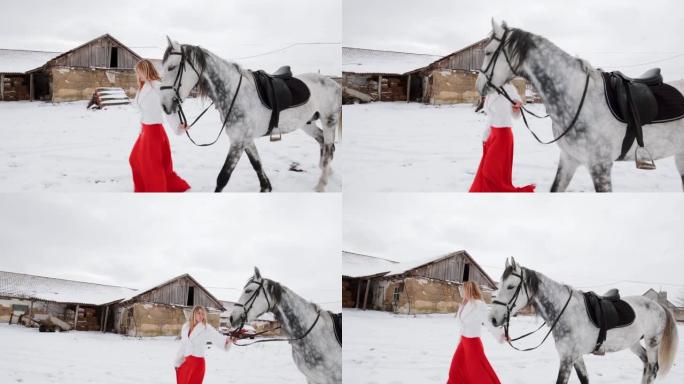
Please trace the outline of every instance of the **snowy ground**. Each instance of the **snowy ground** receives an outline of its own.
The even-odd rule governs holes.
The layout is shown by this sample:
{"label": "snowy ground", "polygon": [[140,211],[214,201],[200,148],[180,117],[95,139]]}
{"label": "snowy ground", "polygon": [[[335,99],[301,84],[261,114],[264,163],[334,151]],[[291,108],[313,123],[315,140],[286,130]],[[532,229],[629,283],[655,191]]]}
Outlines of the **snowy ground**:
{"label": "snowy ground", "polygon": [[[128,157],[139,132],[140,127],[137,113],[132,106],[115,106],[102,111],[86,111],[87,102],[78,102],[54,104],[41,102],[0,102],[0,192],[49,191],[72,192],[123,192],[133,190]],[[267,137],[258,139],[257,144],[264,168],[272,183],[274,192],[312,192],[320,175],[318,164],[320,152],[318,144],[303,132],[298,131],[283,137],[281,142],[271,143]],[[178,136],[167,130],[172,149],[174,166],[178,174],[189,182],[195,192],[213,191],[217,174],[225,161],[230,140],[224,135],[214,146],[201,148],[193,146],[185,136]],[[246,156],[242,157],[225,191],[259,191],[259,182]],[[221,126],[217,110],[210,110],[191,131],[198,143],[213,141]],[[189,118],[197,116],[202,108],[201,100],[188,100],[185,107]],[[327,191],[341,191],[341,172],[332,173]],[[288,171],[294,162],[300,163],[301,172]],[[340,169],[338,161],[333,161],[333,169]]]}
{"label": "snowy ground", "polygon": [[[173,368],[173,361],[179,342],[172,337],[147,338],[139,339],[95,332],[40,333],[35,329],[30,329],[15,325],[0,324],[0,338],[4,357],[0,361],[0,369],[3,373],[1,383],[40,384],[69,383],[126,384],[135,383],[158,384],[175,382],[175,372]],[[207,370],[204,383],[208,384],[243,383],[305,383],[305,378],[297,369],[292,359],[290,346],[286,343],[264,343],[242,348],[234,347],[227,352],[211,348],[206,357]]]}
{"label": "snowy ground", "polygon": [[[376,311],[344,310],[345,343],[343,351],[344,381],[357,384],[445,383],[453,354],[459,337],[456,322],[453,314],[438,315],[402,316]],[[549,340],[537,350],[529,352],[517,352],[505,344],[500,344],[485,330],[482,337],[486,354],[503,384],[538,384],[554,382],[557,376],[558,359],[553,340]],[[590,382],[608,384],[640,383],[643,366],[639,359],[628,350],[602,356],[585,356]],[[684,383],[684,329],[684,325],[679,324],[680,341],[678,355],[675,360],[675,365],[668,376],[657,381],[663,384]],[[534,329],[540,324],[535,318],[516,319],[511,326],[515,336]],[[533,346],[542,339],[540,335],[537,339],[519,342],[524,346]],[[579,383],[574,375],[569,383]]]}
{"label": "snowy ground", "polygon": [[[474,113],[471,105],[432,106],[415,103],[394,102],[344,106],[344,151],[342,157],[345,191],[374,192],[460,192],[467,191],[474,177],[482,152],[482,135],[485,124],[485,115]],[[519,119],[514,126],[515,141],[514,184],[520,185],[536,182],[539,192],[548,192],[555,176],[559,153],[558,145],[542,145],[537,143]],[[613,169],[613,191],[623,192],[638,191],[672,191],[681,192],[681,181],[672,157],[655,162],[658,168],[653,171],[636,170],[632,161],[616,163]],[[577,172],[568,191],[594,191],[587,169],[582,166]],[[550,139],[552,135],[550,119],[539,120],[531,117],[530,124],[542,139]],[[530,108],[541,112],[544,106],[536,105]]]}

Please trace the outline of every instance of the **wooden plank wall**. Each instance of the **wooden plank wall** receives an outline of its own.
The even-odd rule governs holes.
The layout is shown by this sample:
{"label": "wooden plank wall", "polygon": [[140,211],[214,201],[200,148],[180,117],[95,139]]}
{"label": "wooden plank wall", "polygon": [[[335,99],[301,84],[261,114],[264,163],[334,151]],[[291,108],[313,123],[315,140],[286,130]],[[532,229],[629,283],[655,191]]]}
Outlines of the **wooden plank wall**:
{"label": "wooden plank wall", "polygon": [[104,37],[95,40],[84,46],[54,60],[48,62],[48,66],[88,67],[110,68],[111,47],[118,47],[118,66],[115,68],[132,69],[138,60],[132,53],[109,38]]}
{"label": "wooden plank wall", "polygon": [[183,277],[146,293],[135,298],[135,302],[145,302],[185,306],[187,302],[188,286],[194,286],[194,305],[202,305],[206,307],[218,308],[220,305],[207,294],[202,288],[198,286],[187,277]]}
{"label": "wooden plank wall", "polygon": [[481,42],[465,50],[445,57],[434,64],[435,68],[442,69],[479,70],[481,67],[484,60],[484,52],[485,42]]}
{"label": "wooden plank wall", "polygon": [[490,286],[490,284],[482,272],[475,264],[471,263],[465,255],[459,253],[447,258],[425,265],[410,272],[410,275],[455,282],[463,282],[463,273],[466,262],[469,263],[469,281],[473,281],[480,285]]}

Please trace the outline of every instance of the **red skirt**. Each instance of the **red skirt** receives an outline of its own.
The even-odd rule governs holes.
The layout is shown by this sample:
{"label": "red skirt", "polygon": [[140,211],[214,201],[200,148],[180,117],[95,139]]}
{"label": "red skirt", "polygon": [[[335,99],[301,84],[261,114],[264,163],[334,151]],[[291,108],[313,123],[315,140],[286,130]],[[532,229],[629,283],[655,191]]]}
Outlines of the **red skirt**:
{"label": "red skirt", "polygon": [[469,192],[534,192],[535,186],[533,184],[522,187],[515,187],[512,183],[512,172],[514,140],[511,128],[496,128],[492,127],[490,134],[483,147],[483,155],[474,180],[470,188]]}
{"label": "red skirt", "polygon": [[479,337],[471,338],[461,337],[459,344],[453,356],[449,373],[448,384],[500,384],[498,377],[489,363],[485,355],[482,343]]}
{"label": "red skirt", "polygon": [[205,359],[200,357],[190,355],[185,357],[185,359],[181,366],[176,369],[176,374],[177,384],[202,384],[205,371]]}
{"label": "red skirt", "polygon": [[130,154],[129,161],[132,171],[135,192],[184,192],[190,188],[189,184],[181,178],[173,171],[173,167],[169,142],[166,134],[163,125],[159,124],[148,125],[142,124],[141,132]]}

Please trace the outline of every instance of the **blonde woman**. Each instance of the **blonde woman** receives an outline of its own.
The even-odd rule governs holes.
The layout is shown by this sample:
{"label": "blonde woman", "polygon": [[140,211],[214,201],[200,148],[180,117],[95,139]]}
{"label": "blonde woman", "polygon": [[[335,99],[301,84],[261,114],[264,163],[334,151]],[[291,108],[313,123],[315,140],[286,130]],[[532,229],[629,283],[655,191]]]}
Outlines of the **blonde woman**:
{"label": "blonde woman", "polygon": [[181,345],[178,351],[175,364],[176,372],[177,384],[202,384],[205,371],[205,355],[207,342],[211,341],[213,345],[228,350],[232,342],[231,338],[226,337],[220,334],[212,325],[207,323],[207,316],[206,309],[202,306],[194,306],[190,320],[183,325],[181,332]]}
{"label": "blonde woman", "polygon": [[[169,142],[162,123],[162,110],[160,98],[160,77],[150,60],[142,60],[136,64],[135,69],[139,88],[134,102],[140,110],[142,128],[130,155],[129,161],[132,171],[135,192],[184,192],[190,188],[189,184],[174,172]],[[179,135],[186,127],[182,125],[176,115],[167,115],[169,123]]]}
{"label": "blonde woman", "polygon": [[457,318],[461,329],[461,337],[457,348],[453,356],[449,373],[448,384],[501,384],[485,355],[483,345],[480,338],[482,326],[484,323],[499,340],[503,342],[503,335],[487,323],[488,308],[482,299],[482,294],[479,287],[473,282],[464,282],[462,289],[463,293],[463,302],[457,314]]}

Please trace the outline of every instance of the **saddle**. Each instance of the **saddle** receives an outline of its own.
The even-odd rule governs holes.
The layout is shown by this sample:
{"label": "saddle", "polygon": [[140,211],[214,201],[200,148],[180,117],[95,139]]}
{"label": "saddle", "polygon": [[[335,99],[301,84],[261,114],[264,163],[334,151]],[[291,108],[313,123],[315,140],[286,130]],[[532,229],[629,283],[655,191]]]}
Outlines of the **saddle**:
{"label": "saddle", "polygon": [[607,331],[611,329],[628,326],[633,323],[635,317],[635,313],[631,306],[620,298],[618,289],[611,289],[602,296],[600,296],[593,292],[589,292],[583,293],[587,313],[592,323],[599,329],[599,333],[593,353],[600,354],[600,348],[606,339]]}
{"label": "saddle", "polygon": [[255,82],[259,98],[264,106],[272,111],[271,117],[266,135],[271,135],[271,141],[277,141],[281,139],[281,135],[276,136],[272,135],[273,129],[279,126],[279,113],[286,109],[301,106],[309,100],[310,96],[310,91],[304,82],[292,76],[291,70],[289,66],[283,66],[273,73],[269,74],[262,70],[252,72]]}
{"label": "saddle", "polygon": [[336,339],[340,346],[342,346],[342,313],[335,313],[328,311],[328,313],[333,321],[334,327],[334,331]]}
{"label": "saddle", "polygon": [[[601,72],[604,81],[606,101],[614,117],[619,121],[627,124],[627,129],[622,144],[621,153],[617,160],[623,160],[626,154],[636,140],[639,147],[644,147],[642,126],[648,124],[663,123],[684,118],[684,96],[676,89],[670,85],[664,83],[659,68],[654,68],[635,78],[631,78],[618,71],[612,72]],[[651,158],[652,168],[647,165],[644,169],[651,169],[655,168]],[[644,165],[638,163],[637,166]]]}

